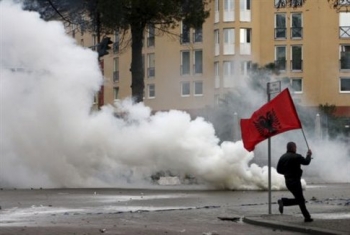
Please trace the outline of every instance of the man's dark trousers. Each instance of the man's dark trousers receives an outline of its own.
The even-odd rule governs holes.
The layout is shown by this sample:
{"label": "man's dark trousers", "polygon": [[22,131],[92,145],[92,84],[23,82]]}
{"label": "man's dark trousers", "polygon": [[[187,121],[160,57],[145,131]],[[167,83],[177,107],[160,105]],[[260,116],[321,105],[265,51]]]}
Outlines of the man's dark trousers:
{"label": "man's dark trousers", "polygon": [[294,196],[296,198],[292,199],[286,198],[282,198],[283,206],[290,206],[299,205],[301,211],[305,219],[306,218],[311,218],[311,217],[306,207],[301,184],[300,179],[286,179],[285,181],[288,189]]}

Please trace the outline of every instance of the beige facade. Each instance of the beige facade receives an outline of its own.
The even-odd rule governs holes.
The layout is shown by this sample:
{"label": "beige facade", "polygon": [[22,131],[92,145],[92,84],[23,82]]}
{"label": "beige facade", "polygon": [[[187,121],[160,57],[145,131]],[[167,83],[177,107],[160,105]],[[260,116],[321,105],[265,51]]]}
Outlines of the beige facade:
{"label": "beige facade", "polygon": [[[274,3],[278,0],[212,0],[210,4],[210,16],[203,25],[202,30],[190,29],[188,35],[185,27],[180,23],[178,28],[172,30],[172,35],[158,35],[156,29],[154,38],[152,33],[145,32],[144,49],[145,88],[144,103],[154,110],[167,110],[172,109],[193,110],[216,105],[219,98],[229,90],[237,88],[245,81],[250,64],[256,63],[262,66],[275,61],[280,67],[280,78],[287,78],[294,91],[293,96],[295,100],[303,105],[316,107],[320,104],[336,104],[341,115],[350,116],[350,12],[344,12],[333,9],[326,0],[307,0],[302,7],[294,8],[276,8]],[[131,74],[129,70],[131,62],[131,48],[127,48],[121,51],[117,50],[117,37],[111,34],[111,38],[115,43],[115,50],[110,50],[109,54],[102,57],[104,66],[104,74],[106,78],[104,85],[104,103],[113,103],[115,99],[122,99],[131,95]],[[92,35],[76,33],[75,38],[82,44],[87,47],[94,45],[95,41]]]}

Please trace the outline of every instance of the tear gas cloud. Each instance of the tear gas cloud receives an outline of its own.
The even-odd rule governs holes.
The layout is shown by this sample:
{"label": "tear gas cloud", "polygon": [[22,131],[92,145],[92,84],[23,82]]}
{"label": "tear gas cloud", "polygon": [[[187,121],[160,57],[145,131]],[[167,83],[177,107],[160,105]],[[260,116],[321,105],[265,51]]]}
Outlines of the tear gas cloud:
{"label": "tear gas cloud", "polygon": [[[217,188],[234,189],[267,189],[267,167],[261,167],[251,162],[254,156],[244,149],[241,141],[219,143],[212,125],[201,118],[192,120],[187,113],[180,111],[158,112],[152,116],[150,108],[140,104],[133,104],[128,98],[116,104],[118,111],[127,114],[120,118],[115,117],[115,107],[107,106],[96,112],[90,111],[94,95],[98,90],[103,81],[97,61],[97,53],[78,46],[73,39],[66,35],[62,23],[53,21],[45,23],[36,12],[23,11],[20,5],[7,1],[0,1],[1,25],[1,32],[0,38],[1,54],[0,79],[0,162],[0,187],[114,187],[128,184],[145,185],[154,173],[168,170],[180,176],[187,175],[194,176],[204,183]],[[281,189],[285,187],[283,177],[272,168],[272,189]],[[314,174],[322,170],[321,164],[317,169],[315,160]],[[284,150],[285,142],[280,149]],[[332,162],[331,156],[326,157]],[[328,177],[334,176],[329,172]]]}

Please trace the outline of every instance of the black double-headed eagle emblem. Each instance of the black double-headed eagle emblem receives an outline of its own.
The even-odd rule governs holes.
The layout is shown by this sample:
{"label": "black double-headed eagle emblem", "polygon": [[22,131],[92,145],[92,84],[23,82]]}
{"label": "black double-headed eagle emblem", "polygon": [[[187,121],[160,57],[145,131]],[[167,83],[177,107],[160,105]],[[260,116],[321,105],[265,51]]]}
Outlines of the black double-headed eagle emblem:
{"label": "black double-headed eagle emblem", "polygon": [[278,132],[279,129],[281,129],[281,125],[274,110],[273,109],[267,112],[266,113],[264,117],[264,115],[260,115],[254,122],[253,120],[254,125],[260,134],[262,136],[267,138],[273,135]]}

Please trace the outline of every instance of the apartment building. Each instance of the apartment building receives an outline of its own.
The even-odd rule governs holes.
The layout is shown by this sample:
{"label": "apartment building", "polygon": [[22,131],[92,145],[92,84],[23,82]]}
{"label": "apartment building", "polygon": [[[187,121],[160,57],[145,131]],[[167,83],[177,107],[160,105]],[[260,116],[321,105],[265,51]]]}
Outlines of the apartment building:
{"label": "apartment building", "polygon": [[[143,50],[145,82],[144,103],[155,111],[160,110],[178,109],[190,111],[215,106],[223,95],[233,89],[238,89],[248,75],[248,70],[253,62],[261,66],[274,62],[280,70],[279,78],[287,80],[293,91],[294,100],[304,106],[316,107],[320,104],[333,104],[337,106],[338,115],[350,117],[350,22],[349,1],[340,0],[341,6],[337,9],[332,8],[327,0],[319,0],[295,1],[299,7],[285,7],[286,0],[212,0],[210,4],[210,16],[201,28],[193,29],[179,22],[179,27],[171,30],[171,34],[158,35],[157,26],[149,26],[145,33]],[[131,62],[131,48],[121,48],[119,33],[110,36],[114,43],[108,55],[102,57],[105,79],[103,90],[103,103],[112,103],[117,99],[122,99],[131,95],[131,74],[129,70]],[[97,44],[95,35],[75,33],[76,41],[87,48]]]}

